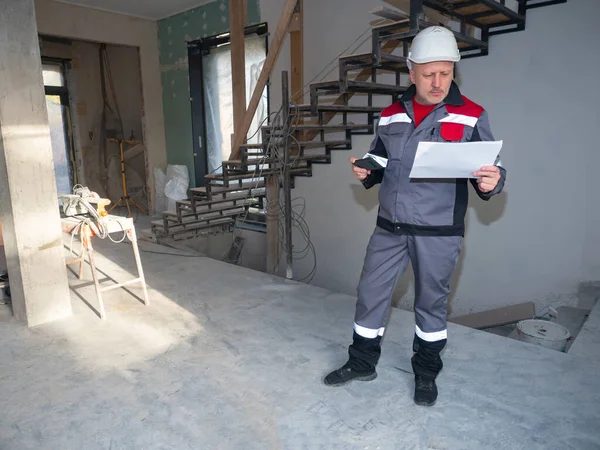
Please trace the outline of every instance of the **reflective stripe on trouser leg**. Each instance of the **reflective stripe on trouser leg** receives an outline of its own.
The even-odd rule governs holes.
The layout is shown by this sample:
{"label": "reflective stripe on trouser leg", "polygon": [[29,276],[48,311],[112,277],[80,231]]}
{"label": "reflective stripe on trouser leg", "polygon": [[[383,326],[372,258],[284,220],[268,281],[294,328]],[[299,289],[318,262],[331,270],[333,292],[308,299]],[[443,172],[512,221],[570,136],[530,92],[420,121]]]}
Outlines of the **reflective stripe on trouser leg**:
{"label": "reflective stripe on trouser leg", "polygon": [[385,322],[391,303],[391,298],[400,275],[406,270],[409,261],[408,250],[408,236],[398,236],[377,227],[372,235],[368,246],[358,287],[358,299],[356,307],[354,326],[355,332],[364,338],[373,338],[383,335]]}
{"label": "reflective stripe on trouser leg", "polygon": [[447,338],[446,322],[447,316],[447,299],[450,292],[450,280],[457,264],[462,244],[462,236],[411,236],[408,243],[410,255],[415,276],[415,305],[416,335],[425,342],[436,342]]}

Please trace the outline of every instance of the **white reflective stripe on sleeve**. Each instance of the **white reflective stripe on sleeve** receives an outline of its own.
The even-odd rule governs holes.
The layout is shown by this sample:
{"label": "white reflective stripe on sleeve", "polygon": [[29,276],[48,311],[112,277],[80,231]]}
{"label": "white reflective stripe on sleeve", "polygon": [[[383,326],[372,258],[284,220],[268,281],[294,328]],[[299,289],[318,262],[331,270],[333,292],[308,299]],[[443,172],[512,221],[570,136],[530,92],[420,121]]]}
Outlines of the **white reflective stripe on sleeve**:
{"label": "white reflective stripe on sleeve", "polygon": [[477,124],[478,118],[477,117],[467,116],[468,115],[456,114],[452,113],[438,121],[440,122],[448,122],[466,125],[473,127]]}
{"label": "white reflective stripe on sleeve", "polygon": [[391,116],[385,117],[380,117],[378,125],[381,126],[385,126],[389,125],[393,123],[400,123],[402,122],[407,123],[411,123],[412,121],[408,115],[409,114],[403,113],[398,113]]}
{"label": "white reflective stripe on sleeve", "polygon": [[415,327],[417,336],[423,340],[429,342],[435,342],[440,340],[447,339],[447,330],[444,330],[436,332],[424,332],[416,325]]}
{"label": "white reflective stripe on sleeve", "polygon": [[355,323],[354,324],[354,331],[359,335],[363,337],[373,339],[371,338],[375,338],[378,336],[383,336],[385,328],[386,327],[384,327],[377,329],[371,329],[363,327]]}

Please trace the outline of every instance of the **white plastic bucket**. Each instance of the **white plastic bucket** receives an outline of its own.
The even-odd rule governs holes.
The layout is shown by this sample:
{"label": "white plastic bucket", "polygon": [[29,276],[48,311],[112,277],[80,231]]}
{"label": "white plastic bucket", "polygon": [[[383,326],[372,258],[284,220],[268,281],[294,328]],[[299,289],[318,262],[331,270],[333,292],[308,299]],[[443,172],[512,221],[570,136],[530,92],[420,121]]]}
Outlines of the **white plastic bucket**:
{"label": "white plastic bucket", "polygon": [[553,322],[543,320],[529,319],[518,322],[517,327],[517,335],[519,340],[531,343],[555,350],[564,352],[566,347],[567,341],[571,337],[569,331],[563,326]]}

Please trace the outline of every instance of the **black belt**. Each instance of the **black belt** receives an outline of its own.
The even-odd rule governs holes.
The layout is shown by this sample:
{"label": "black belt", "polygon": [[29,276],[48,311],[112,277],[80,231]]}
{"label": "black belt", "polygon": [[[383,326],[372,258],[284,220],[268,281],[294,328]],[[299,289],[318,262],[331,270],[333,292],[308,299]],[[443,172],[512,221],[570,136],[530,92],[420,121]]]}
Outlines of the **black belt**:
{"label": "black belt", "polygon": [[445,226],[437,226],[419,225],[403,223],[395,223],[380,216],[377,216],[377,226],[391,233],[398,235],[432,236],[464,236],[464,224]]}

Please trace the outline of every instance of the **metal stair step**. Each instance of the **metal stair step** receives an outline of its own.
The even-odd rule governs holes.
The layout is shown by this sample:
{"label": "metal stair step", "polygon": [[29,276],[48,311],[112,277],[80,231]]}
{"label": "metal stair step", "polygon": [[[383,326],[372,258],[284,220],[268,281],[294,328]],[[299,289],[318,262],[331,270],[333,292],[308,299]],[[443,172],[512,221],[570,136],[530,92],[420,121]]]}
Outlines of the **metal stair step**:
{"label": "metal stair step", "polygon": [[[324,104],[320,104],[316,107],[318,112],[357,113],[380,113],[385,107],[371,106],[354,106],[340,105],[330,104],[332,105]],[[311,104],[303,104],[290,107],[291,113],[304,112],[311,112],[312,108]]]}
{"label": "metal stair step", "polygon": [[[475,2],[460,0],[423,0],[423,4],[442,13],[456,18],[470,25],[480,28],[485,28],[489,30],[489,35],[498,34],[494,32],[494,28],[503,27],[507,25],[520,25],[525,23],[525,16],[496,0],[479,0]],[[515,31],[514,28],[509,31]]]}
{"label": "metal stair step", "polygon": [[[376,83],[365,81],[347,80],[346,84],[348,92],[373,94],[390,95],[405,93],[407,86],[402,86],[387,84]],[[340,80],[312,84],[310,89],[311,101],[313,105],[317,104],[317,97],[325,95],[335,95],[341,92]]]}
{"label": "metal stair step", "polygon": [[154,229],[159,231],[162,230],[164,234],[170,235],[187,231],[206,229],[235,223],[235,218],[240,215],[246,212],[242,212],[240,213],[233,213],[213,219],[209,219],[210,222],[206,220],[202,221],[192,221],[181,223],[168,225],[168,231],[165,231],[163,221],[152,221],[151,224]]}
{"label": "metal stair step", "polygon": [[406,58],[402,56],[385,53],[380,53],[380,62],[376,61],[372,52],[367,52],[358,54],[342,56],[340,59],[341,70],[353,70],[373,67],[391,70],[399,70],[404,72],[408,72],[408,68],[406,62]]}
{"label": "metal stair step", "polygon": [[[233,192],[255,190],[261,189],[266,187],[265,183],[261,181],[256,183],[246,183],[237,186],[223,187],[210,186],[210,192],[211,196],[216,196],[232,194]],[[199,187],[197,188],[191,188],[190,191],[192,195],[198,198],[208,197],[208,187]]]}
{"label": "metal stair step", "polygon": [[[401,21],[394,24],[384,25],[373,28],[373,55],[380,55],[378,49],[381,43],[398,40],[406,42],[410,42],[419,31],[435,24],[421,19],[417,30],[410,29],[410,23],[405,23]],[[471,37],[466,34],[451,30],[456,38],[461,55],[465,58],[477,56],[487,55],[488,51],[488,42]],[[440,10],[441,6],[441,0],[424,0],[423,5]],[[463,0],[460,4],[476,4],[483,0],[471,1],[467,2]],[[486,1],[494,2],[494,0],[484,0]],[[434,8],[434,3],[438,8]],[[448,3],[446,0],[442,2]],[[476,51],[476,53],[471,52]]]}
{"label": "metal stair step", "polygon": [[[210,200],[204,199],[200,201],[196,201],[196,199],[185,200],[177,201],[175,206],[179,209],[196,208],[231,202],[243,201],[248,198],[247,192],[244,194],[236,195],[232,195],[228,197],[222,198],[214,198]],[[251,198],[262,196],[260,195],[253,194]]]}
{"label": "metal stair step", "polygon": [[[222,162],[225,166],[226,162],[229,165],[242,167],[244,165],[248,166],[252,166],[261,164],[266,163],[274,163],[281,162],[277,159],[273,158],[260,158],[256,159],[250,158],[244,162],[245,161],[240,160],[231,160]],[[316,159],[324,158],[328,155],[308,155],[296,156],[292,155],[290,158],[290,163],[292,164],[297,161],[308,161]]]}
{"label": "metal stair step", "polygon": [[[322,130],[327,131],[364,130],[368,130],[373,126],[366,124],[338,124],[330,125],[308,124],[300,124],[296,125],[292,124],[289,131],[293,131],[297,130],[299,131]],[[271,130],[271,127],[262,127],[267,130]],[[281,131],[281,129],[275,129],[275,131]],[[310,104],[307,109],[310,110]]]}
{"label": "metal stair step", "polygon": [[384,95],[389,94],[401,94],[405,92],[408,86],[404,86],[392,85],[360,81],[348,80],[347,83],[349,91],[358,92],[380,94]]}
{"label": "metal stair step", "polygon": [[163,216],[172,223],[180,223],[190,217],[196,217],[196,220],[209,220],[213,218],[221,217],[225,216],[227,212],[244,211],[246,207],[261,206],[260,200],[249,200],[236,204],[238,205],[229,205],[217,208],[206,209],[198,210],[194,208],[187,210],[179,215],[175,212],[169,211],[163,213]]}
{"label": "metal stair step", "polygon": [[246,166],[250,166],[275,163],[276,159],[263,157],[261,158],[249,158],[245,161],[240,159],[236,160],[224,160],[222,163],[224,167],[227,166],[237,167]]}
{"label": "metal stair step", "polygon": [[[241,180],[262,178],[271,175],[277,175],[281,172],[278,170],[263,170],[259,178],[253,171],[251,172],[231,174],[227,175],[227,180]],[[300,169],[291,169],[289,173],[293,176],[307,176],[307,171],[311,170],[302,168]],[[206,175],[205,178],[210,181],[225,181],[224,174],[213,174],[211,175]]]}
{"label": "metal stair step", "polygon": [[[349,139],[342,140],[320,141],[298,141],[290,140],[290,145],[292,149],[299,149],[297,148],[305,149],[309,149],[320,148],[324,147],[327,148],[331,148],[345,146],[349,146],[353,142]],[[252,156],[258,156],[258,154],[252,154]]]}
{"label": "metal stair step", "polygon": [[[198,202],[194,204],[190,201],[182,201],[181,203],[182,211],[193,211],[193,215],[211,213],[215,213],[241,207],[249,204],[256,203],[259,198],[264,196],[265,194],[258,196],[242,196],[237,199],[231,199],[227,201],[218,201],[212,202],[210,201]],[[178,217],[177,211],[167,211],[162,214],[168,217]],[[233,203],[228,205],[222,205],[227,202]],[[215,205],[220,205],[217,207],[212,208]],[[237,204],[233,204],[234,201]]]}

